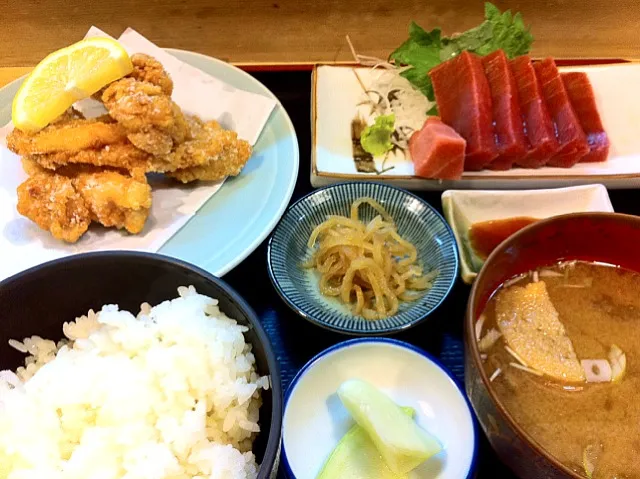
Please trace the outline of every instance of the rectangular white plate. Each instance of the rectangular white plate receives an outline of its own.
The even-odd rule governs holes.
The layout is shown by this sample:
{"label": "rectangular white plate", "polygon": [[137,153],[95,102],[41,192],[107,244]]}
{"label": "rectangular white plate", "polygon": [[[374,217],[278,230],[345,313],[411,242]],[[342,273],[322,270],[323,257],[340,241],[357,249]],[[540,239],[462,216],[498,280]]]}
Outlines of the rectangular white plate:
{"label": "rectangular white plate", "polygon": [[[640,63],[570,67],[560,67],[561,71],[587,71],[593,87],[600,115],[611,144],[608,161],[600,163],[579,164],[569,169],[546,167],[534,170],[518,168],[500,172],[496,171],[466,172],[461,180],[450,181],[430,180],[415,177],[411,160],[402,156],[392,158],[384,164],[395,168],[382,174],[357,172],[352,156],[351,122],[357,112],[363,108],[358,106],[365,96],[352,67],[323,65],[315,67],[312,84],[312,150],[311,183],[316,187],[338,182],[367,180],[380,181],[404,188],[416,190],[479,189],[532,189],[587,184],[597,182],[612,188],[629,188],[640,187],[640,95],[637,90],[640,83]],[[373,72],[368,68],[354,68],[367,88],[378,75],[385,74],[379,70]],[[381,160],[376,160],[377,167],[381,167]]]}
{"label": "rectangular white plate", "polygon": [[471,191],[449,190],[442,193],[442,204],[445,217],[452,229],[458,246],[461,275],[464,282],[469,284],[473,282],[482,264],[482,260],[475,256],[469,245],[468,232],[473,223],[517,217],[527,217],[542,219],[565,214],[584,212],[614,212],[606,187],[597,184],[564,188],[539,190],[505,191]]}

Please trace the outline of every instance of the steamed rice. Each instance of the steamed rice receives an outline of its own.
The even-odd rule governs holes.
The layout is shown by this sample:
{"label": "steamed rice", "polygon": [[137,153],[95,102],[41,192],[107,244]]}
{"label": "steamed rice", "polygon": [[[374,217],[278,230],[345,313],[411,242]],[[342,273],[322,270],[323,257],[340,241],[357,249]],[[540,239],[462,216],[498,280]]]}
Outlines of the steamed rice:
{"label": "steamed rice", "polygon": [[0,479],[133,479],[252,478],[257,476],[258,466],[251,450],[253,440],[257,432],[261,390],[269,387],[268,377],[259,377],[255,369],[255,359],[243,334],[247,329],[224,315],[214,299],[198,294],[191,288],[179,288],[179,298],[151,307],[144,303],[137,317],[110,304],[64,325],[63,332],[67,339],[57,343],[36,336],[11,343],[17,349],[30,355],[16,373],[0,371]]}

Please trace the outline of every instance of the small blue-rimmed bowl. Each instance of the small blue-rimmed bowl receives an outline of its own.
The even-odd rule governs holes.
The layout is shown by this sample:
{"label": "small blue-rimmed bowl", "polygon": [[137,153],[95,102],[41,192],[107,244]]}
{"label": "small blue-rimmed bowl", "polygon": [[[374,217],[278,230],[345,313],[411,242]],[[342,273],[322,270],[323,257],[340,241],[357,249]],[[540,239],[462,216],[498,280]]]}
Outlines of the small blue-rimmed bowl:
{"label": "small blue-rimmed bowl", "polygon": [[315,479],[329,455],[354,422],[335,392],[344,381],[357,378],[370,382],[389,395],[398,405],[415,408],[416,420],[419,425],[438,437],[444,448],[442,452],[428,460],[411,473],[414,479],[462,479],[472,477],[477,453],[477,429],[470,405],[460,386],[448,371],[427,353],[407,343],[387,338],[362,338],[342,342],[322,352],[307,363],[293,380],[286,394],[283,422],[283,463],[291,479]]}
{"label": "small blue-rimmed bowl", "polygon": [[[338,184],[317,190],[299,200],[289,208],[276,228],[269,242],[268,253],[268,264],[269,274],[276,290],[288,306],[307,320],[331,330],[354,335],[382,335],[401,331],[420,323],[442,303],[451,290],[458,274],[458,255],[454,236],[449,226],[440,214],[424,200],[404,190],[378,183],[357,182]],[[318,273],[301,267],[312,253],[307,246],[307,242],[314,228],[330,215],[349,216],[350,205],[359,197],[370,197],[382,204],[395,221],[400,235],[415,245],[418,251],[419,261],[426,271],[432,268],[438,269],[438,275],[432,288],[419,299],[412,302],[401,302],[399,312],[394,316],[376,321],[370,321],[353,315],[349,309],[335,298],[327,298],[320,293]],[[370,208],[362,208],[360,214],[363,221],[370,221],[376,213]]]}

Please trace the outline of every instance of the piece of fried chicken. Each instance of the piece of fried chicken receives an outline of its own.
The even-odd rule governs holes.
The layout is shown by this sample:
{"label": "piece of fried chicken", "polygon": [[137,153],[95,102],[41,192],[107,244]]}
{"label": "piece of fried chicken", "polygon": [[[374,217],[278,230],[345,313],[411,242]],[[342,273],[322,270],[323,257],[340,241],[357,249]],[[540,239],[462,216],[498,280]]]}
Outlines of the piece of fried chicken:
{"label": "piece of fried chicken", "polygon": [[112,83],[104,89],[101,98],[110,116],[126,129],[128,138],[134,146],[154,155],[166,155],[177,145],[188,139],[189,127],[179,106],[170,99],[173,86],[172,81],[159,62],[151,57],[137,54],[133,56],[134,70],[130,75]]}
{"label": "piece of fried chicken", "polygon": [[[150,83],[160,87],[163,93],[168,96],[172,95],[174,85],[172,80],[160,62],[148,55],[140,53],[136,53],[130,57],[133,66],[133,70],[127,77],[136,79],[136,80]],[[96,100],[102,101],[102,95],[108,85],[91,96]]]}
{"label": "piece of fried chicken", "polygon": [[[167,172],[167,175],[183,183],[188,183],[194,181],[219,181],[229,176],[237,176],[242,170],[251,156],[252,152],[251,146],[248,142],[237,137],[237,133],[223,129],[216,121],[203,122],[197,118],[191,118],[191,130],[194,139],[179,146],[172,155],[190,159],[191,166],[186,167]],[[174,159],[173,164],[180,163]]]}
{"label": "piece of fried chicken", "polygon": [[138,53],[131,56],[131,60],[133,65],[133,71],[127,76],[140,81],[150,83],[160,87],[165,95],[171,96],[173,91],[173,82],[172,80],[160,62],[151,56],[142,53]]}
{"label": "piece of fried chicken", "polygon": [[251,155],[252,151],[250,144],[238,138],[235,132],[222,129],[216,121],[204,122],[196,117],[186,116],[191,139],[179,145],[167,155],[155,156],[142,151],[128,142],[113,144],[97,149],[88,149],[72,154],[61,152],[39,155],[34,155],[28,158],[44,168],[53,170],[72,164],[87,164],[128,170],[134,177],[146,172],[167,173],[184,183],[197,180],[205,180],[214,181],[239,174]]}
{"label": "piece of fried chicken", "polygon": [[144,227],[152,203],[151,189],[144,177],[134,178],[114,170],[99,170],[89,167],[67,167],[56,172],[43,169],[30,160],[23,160],[25,170],[31,176],[18,187],[18,212],[36,223],[41,228],[49,231],[56,238],[73,244],[86,232],[91,222],[95,221],[105,226],[124,229],[133,234],[139,233]]}
{"label": "piece of fried chicken", "polygon": [[32,176],[17,188],[18,200],[17,209],[19,213],[33,221],[41,228],[50,232],[54,238],[60,239],[70,243],[75,243],[87,230],[91,221],[91,215],[86,203],[78,191],[74,187],[72,179],[55,173],[39,173]]}
{"label": "piece of fried chicken", "polygon": [[76,118],[65,121],[57,121],[35,133],[25,133],[15,128],[7,137],[7,146],[9,150],[21,156],[38,154],[57,153],[73,154],[89,148],[98,148],[127,140],[125,128],[112,121],[107,123],[102,119],[88,119]]}
{"label": "piece of fried chicken", "polygon": [[111,170],[103,170],[98,172],[79,172],[74,178],[74,186],[81,195],[91,213],[92,220],[106,227],[114,227],[125,230],[132,234],[139,234],[143,229],[152,204],[152,195],[151,188],[145,177],[133,177]]}

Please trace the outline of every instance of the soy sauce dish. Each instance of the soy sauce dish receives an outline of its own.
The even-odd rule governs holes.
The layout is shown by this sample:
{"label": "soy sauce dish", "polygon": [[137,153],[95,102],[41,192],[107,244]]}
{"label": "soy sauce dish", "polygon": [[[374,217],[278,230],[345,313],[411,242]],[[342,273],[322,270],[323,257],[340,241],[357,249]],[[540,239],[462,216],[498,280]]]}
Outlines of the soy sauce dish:
{"label": "soy sauce dish", "polygon": [[[470,406],[460,387],[448,371],[425,352],[404,342],[386,338],[362,338],[342,342],[322,352],[308,362],[293,380],[286,395],[283,422],[283,463],[289,476],[296,479],[315,479],[323,471],[322,477],[350,477],[347,470],[352,469],[348,463],[345,469],[332,467],[332,474],[326,474],[327,462],[338,445],[344,446],[346,434],[352,435],[356,424],[364,430],[361,420],[354,421],[351,408],[347,409],[344,394],[345,384],[357,382],[369,385],[405,411],[412,411],[416,427],[438,441],[441,450],[405,475],[391,476],[421,479],[456,479],[472,477],[477,450],[477,432]],[[382,461],[385,453],[371,440],[369,454],[359,452],[353,461]],[[390,477],[389,473],[378,477]],[[362,463],[356,467],[363,470]]]}

